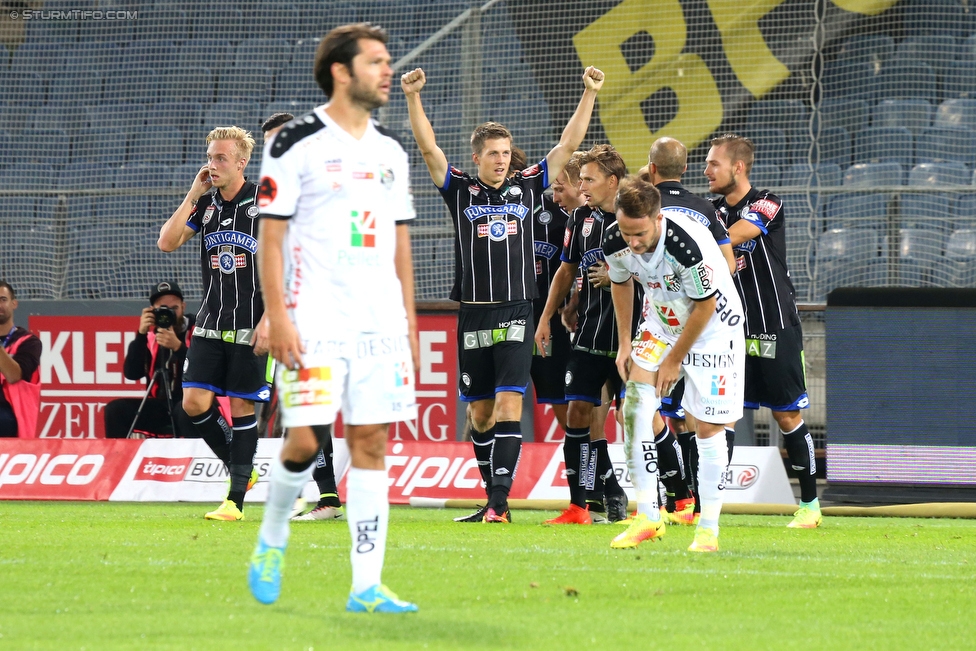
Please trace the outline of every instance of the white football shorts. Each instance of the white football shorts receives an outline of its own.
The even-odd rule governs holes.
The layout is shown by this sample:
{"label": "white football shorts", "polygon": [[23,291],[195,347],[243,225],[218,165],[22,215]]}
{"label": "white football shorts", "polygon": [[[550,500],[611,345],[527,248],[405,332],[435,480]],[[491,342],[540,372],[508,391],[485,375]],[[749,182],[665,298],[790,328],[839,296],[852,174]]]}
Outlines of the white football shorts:
{"label": "white football shorts", "polygon": [[[712,424],[732,423],[741,419],[743,411],[744,386],[745,344],[743,332],[739,328],[731,338],[703,340],[696,341],[681,366],[681,377],[685,377],[685,387],[681,407],[697,419]],[[650,318],[641,323],[632,345],[631,361],[648,372],[656,372],[679,336],[667,333]]]}
{"label": "white football shorts", "polygon": [[276,382],[283,427],[333,424],[341,408],[344,423],[354,425],[390,423],[417,419],[414,371],[408,336],[404,334],[359,334],[353,339],[338,341],[319,341],[306,339],[306,352],[303,356],[304,368],[293,371],[278,364]]}

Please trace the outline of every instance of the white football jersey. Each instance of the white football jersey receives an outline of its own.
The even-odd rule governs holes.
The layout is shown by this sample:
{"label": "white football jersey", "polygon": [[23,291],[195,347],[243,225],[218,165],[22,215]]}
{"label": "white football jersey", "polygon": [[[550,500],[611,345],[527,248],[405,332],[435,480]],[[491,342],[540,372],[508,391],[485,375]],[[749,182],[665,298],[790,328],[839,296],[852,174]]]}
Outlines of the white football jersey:
{"label": "white football jersey", "polygon": [[300,314],[300,323],[314,322],[326,337],[346,338],[357,333],[406,331],[406,316],[400,284],[395,267],[396,225],[414,219],[415,215],[408,175],[408,156],[398,139],[388,130],[371,121],[363,137],[358,140],[337,125],[321,106],[289,123],[265,146],[258,199],[262,217],[290,221],[284,245],[286,303],[294,320]]}
{"label": "white football jersey", "polygon": [[702,343],[714,337],[727,338],[737,330],[740,338],[743,319],[741,303],[726,262],[714,238],[707,228],[692,220],[683,218],[676,219],[666,216],[662,219],[660,238],[653,252],[635,255],[626,244],[616,223],[608,229],[604,239],[604,251],[611,281],[621,284],[633,277],[641,284],[645,292],[643,321],[654,320],[664,333],[677,336],[682,332],[692,311],[695,301],[716,296],[716,310],[699,339]]}

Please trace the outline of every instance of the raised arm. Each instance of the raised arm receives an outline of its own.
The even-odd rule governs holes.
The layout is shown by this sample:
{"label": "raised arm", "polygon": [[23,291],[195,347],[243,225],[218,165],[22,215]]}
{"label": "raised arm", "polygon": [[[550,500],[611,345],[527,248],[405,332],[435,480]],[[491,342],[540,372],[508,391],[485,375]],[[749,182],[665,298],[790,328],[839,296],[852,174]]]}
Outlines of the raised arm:
{"label": "raised arm", "polygon": [[559,143],[551,150],[547,156],[548,175],[550,179],[555,179],[563,169],[582,142],[586,134],[591,118],[597,94],[602,86],[605,77],[603,72],[591,66],[585,69],[582,77],[585,89],[577,108],[562,132]]}
{"label": "raised arm", "polygon": [[157,243],[158,248],[165,252],[171,252],[176,250],[195,235],[196,231],[186,224],[197,201],[211,188],[209,165],[205,165],[197,172],[190,189],[182,202],[173,214],[162,227]]}
{"label": "raised arm", "polygon": [[447,175],[448,167],[448,161],[443,151],[437,146],[434,131],[424,111],[420,97],[420,92],[426,82],[425,72],[418,68],[401,76],[401,85],[406,97],[411,127],[415,139],[429,171],[431,178],[437,187],[443,186]]}

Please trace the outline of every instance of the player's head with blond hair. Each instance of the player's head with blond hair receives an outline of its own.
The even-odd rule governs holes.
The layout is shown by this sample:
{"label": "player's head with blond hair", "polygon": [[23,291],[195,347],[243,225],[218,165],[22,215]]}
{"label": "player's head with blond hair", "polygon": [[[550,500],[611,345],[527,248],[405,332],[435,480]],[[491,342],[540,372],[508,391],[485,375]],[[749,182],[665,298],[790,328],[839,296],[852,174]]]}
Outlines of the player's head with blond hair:
{"label": "player's head with blond hair", "polygon": [[207,156],[211,174],[211,182],[215,188],[220,189],[237,187],[243,180],[243,172],[249,161],[255,144],[254,139],[248,131],[236,126],[215,127],[207,136]]}
{"label": "player's head with blond hair", "polygon": [[512,136],[509,130],[501,124],[494,122],[486,122],[475,128],[470,139],[473,161],[477,167],[479,179],[486,184],[495,187],[500,187],[508,176],[512,155]]}
{"label": "player's head with blond hair", "polygon": [[570,159],[566,164],[563,169],[552,182],[553,200],[565,210],[571,212],[585,203],[579,188],[581,162],[585,152],[577,151],[572,154]]}

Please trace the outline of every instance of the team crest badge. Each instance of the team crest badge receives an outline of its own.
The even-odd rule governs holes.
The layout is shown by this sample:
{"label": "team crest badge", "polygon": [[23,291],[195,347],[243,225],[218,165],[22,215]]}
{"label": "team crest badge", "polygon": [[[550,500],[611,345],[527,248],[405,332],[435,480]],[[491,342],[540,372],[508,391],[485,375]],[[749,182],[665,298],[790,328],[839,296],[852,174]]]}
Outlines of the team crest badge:
{"label": "team crest badge", "polygon": [[512,197],[518,197],[522,195],[522,191],[520,187],[516,186],[512,186],[508,191],[508,195]]}
{"label": "team crest badge", "polygon": [[260,213],[260,209],[255,205],[251,205],[253,206],[248,207],[246,211],[247,216],[253,219],[257,217]]}
{"label": "team crest badge", "polygon": [[595,220],[592,216],[584,219],[583,225],[581,233],[584,238],[589,236],[591,234]]}
{"label": "team crest badge", "polygon": [[548,211],[543,211],[539,214],[538,219],[539,223],[544,225],[550,223],[552,219],[552,214]]}

